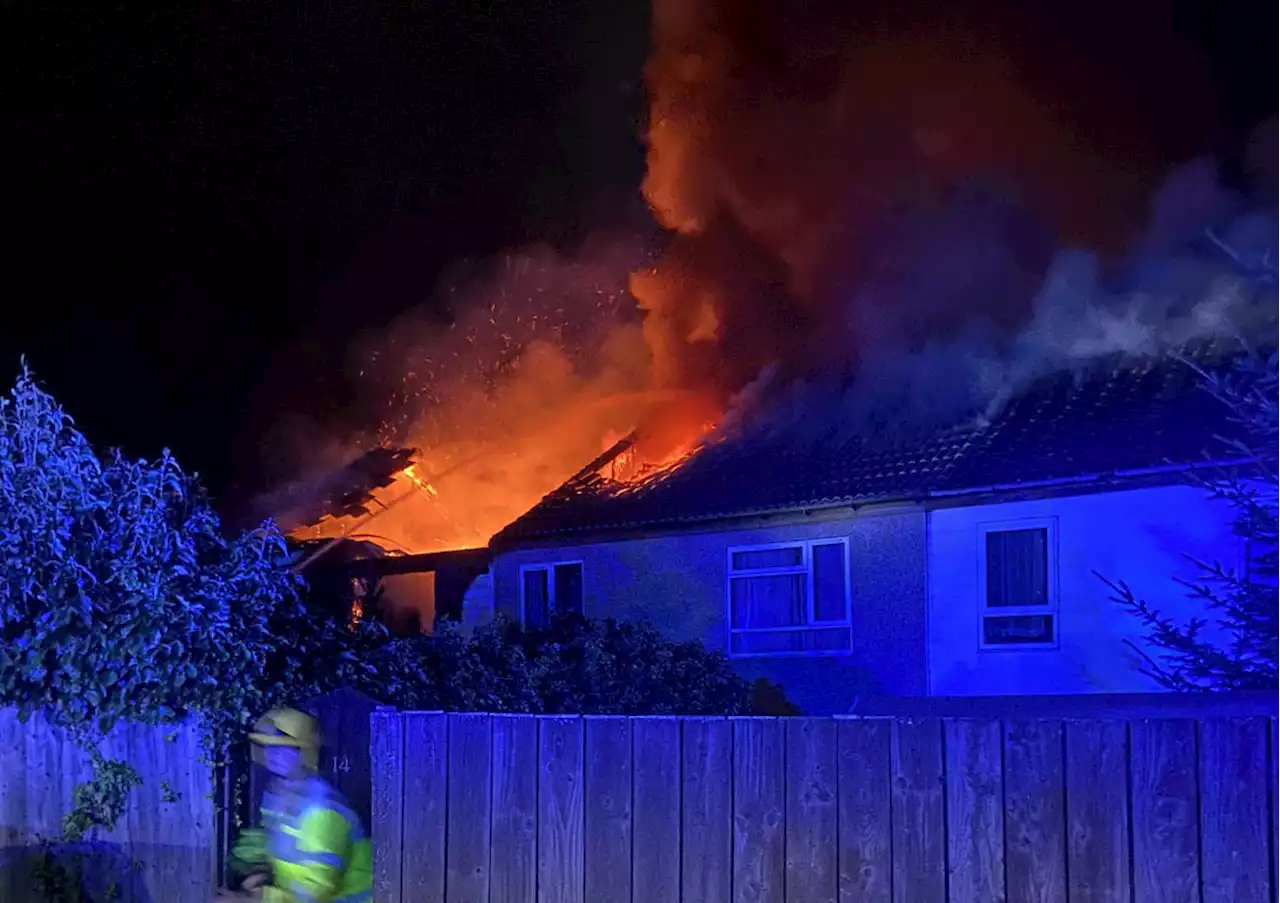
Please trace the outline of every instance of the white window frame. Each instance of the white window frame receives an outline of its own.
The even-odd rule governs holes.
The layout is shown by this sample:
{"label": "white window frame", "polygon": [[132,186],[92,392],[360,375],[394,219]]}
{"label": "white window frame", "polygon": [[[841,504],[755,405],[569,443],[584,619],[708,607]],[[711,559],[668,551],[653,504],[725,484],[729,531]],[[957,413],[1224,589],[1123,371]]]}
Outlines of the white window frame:
{"label": "white window frame", "polygon": [[568,559],[549,562],[542,562],[520,565],[518,574],[520,622],[523,626],[527,624],[525,590],[525,572],[541,570],[547,572],[547,583],[548,615],[554,615],[557,610],[555,595],[554,576],[555,568],[567,565],[577,565],[581,568],[582,578],[582,607],[585,614],[586,584],[586,571],[584,562],[580,559]]}
{"label": "white window frame", "polygon": [[[832,537],[772,543],[732,546],[727,549],[725,582],[727,653],[730,658],[801,657],[851,655],[853,642],[852,621],[852,582],[849,540],[847,536]],[[798,626],[757,628],[734,628],[733,623],[733,605],[732,588],[734,579],[789,575],[804,574],[806,578],[806,624]],[[812,548],[819,545],[841,545],[844,570],[844,619],[816,622],[814,618],[814,573],[812,565]],[[849,645],[838,649],[759,652],[735,652],[733,640],[737,635],[819,631],[843,627],[848,630]],[[800,548],[802,552],[801,565],[763,569],[738,570],[734,568],[734,555],[739,553],[767,551],[786,548]]]}
{"label": "white window frame", "polygon": [[[1059,584],[1059,553],[1058,524],[1056,516],[980,523],[977,530],[978,552],[977,638],[979,650],[985,652],[1013,652],[1051,650],[1060,648],[1062,629]],[[1023,530],[1042,529],[1046,531],[1046,576],[1048,605],[992,608],[988,606],[988,583],[987,538],[989,534]],[[988,643],[985,639],[985,624],[987,620],[1026,615],[1049,616],[1053,619],[1053,641],[1049,643]]]}

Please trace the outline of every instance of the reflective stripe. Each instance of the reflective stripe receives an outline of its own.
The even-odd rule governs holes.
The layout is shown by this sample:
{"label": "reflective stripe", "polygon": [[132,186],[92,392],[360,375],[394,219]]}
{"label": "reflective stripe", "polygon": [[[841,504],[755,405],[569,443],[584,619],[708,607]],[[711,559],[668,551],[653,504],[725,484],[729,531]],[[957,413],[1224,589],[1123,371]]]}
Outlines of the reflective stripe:
{"label": "reflective stripe", "polygon": [[291,861],[297,864],[322,864],[342,871],[345,867],[345,859],[338,854],[330,852],[308,851],[298,851],[297,858]]}
{"label": "reflective stripe", "polygon": [[[280,792],[264,794],[262,813],[271,828],[268,832],[269,854],[275,865],[276,888],[293,903],[373,903],[371,873],[372,856],[367,835],[358,817],[342,796],[321,779],[313,778],[304,782],[278,785]],[[315,829],[316,835],[304,834],[303,826],[311,820],[308,830]]]}

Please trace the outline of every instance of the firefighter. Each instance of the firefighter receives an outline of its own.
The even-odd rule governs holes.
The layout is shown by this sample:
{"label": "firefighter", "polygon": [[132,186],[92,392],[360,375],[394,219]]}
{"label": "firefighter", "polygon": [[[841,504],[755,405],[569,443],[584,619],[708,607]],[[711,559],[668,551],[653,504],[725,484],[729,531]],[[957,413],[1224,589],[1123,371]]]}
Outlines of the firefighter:
{"label": "firefighter", "polygon": [[277,709],[264,716],[250,735],[255,761],[264,764],[273,777],[262,799],[261,814],[266,840],[266,858],[271,877],[255,873],[242,886],[245,893],[222,893],[220,899],[243,899],[246,894],[265,903],[372,903],[372,848],[357,816],[339,793],[317,774],[321,738],[315,718],[293,709]]}

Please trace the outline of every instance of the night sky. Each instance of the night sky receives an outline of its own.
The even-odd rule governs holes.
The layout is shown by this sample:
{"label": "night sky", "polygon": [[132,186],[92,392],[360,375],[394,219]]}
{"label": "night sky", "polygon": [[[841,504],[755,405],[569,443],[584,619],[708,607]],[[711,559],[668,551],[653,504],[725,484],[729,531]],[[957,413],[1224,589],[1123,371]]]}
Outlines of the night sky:
{"label": "night sky", "polygon": [[[339,411],[350,404],[340,370],[349,337],[425,300],[444,263],[542,239],[570,245],[594,230],[637,217],[648,9],[636,0],[555,0],[524,4],[459,0],[388,3],[118,3],[7,3],[0,31],[9,68],[3,98],[10,163],[5,168],[7,318],[0,353],[9,374],[23,353],[93,441],[149,456],[167,444],[221,496],[254,484],[255,441],[279,410]],[[1229,151],[1253,123],[1276,111],[1276,22],[1267,4],[1161,3],[1074,3],[1042,14],[1071,57],[1096,57],[1107,79],[1159,85],[1143,36],[1169,32],[1203,52],[1209,74],[1203,99],[1152,95],[1171,123],[1160,145],[1170,165],[1200,151]],[[1106,97],[1098,97],[1094,128],[1106,128]]]}

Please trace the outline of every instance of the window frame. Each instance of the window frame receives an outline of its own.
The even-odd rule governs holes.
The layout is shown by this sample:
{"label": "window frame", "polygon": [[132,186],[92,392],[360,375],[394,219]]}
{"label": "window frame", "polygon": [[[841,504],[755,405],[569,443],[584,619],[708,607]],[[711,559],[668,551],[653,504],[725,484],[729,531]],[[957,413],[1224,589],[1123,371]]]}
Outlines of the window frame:
{"label": "window frame", "polygon": [[[849,536],[832,537],[768,543],[729,546],[726,555],[725,607],[726,619],[726,654],[731,658],[807,657],[851,655],[853,650],[852,581]],[[805,574],[806,610],[806,624],[796,626],[749,628],[735,628],[733,617],[733,580],[753,577],[790,576]],[[844,619],[818,622],[814,620],[815,609],[813,547],[824,545],[841,545],[844,574]],[[735,652],[733,639],[738,635],[813,632],[843,628],[848,631],[848,646],[835,649],[773,651],[765,652]],[[746,552],[759,552],[798,547],[802,549],[801,565],[742,570],[734,567],[734,554]]]}
{"label": "window frame", "polygon": [[[1062,622],[1060,602],[1058,521],[1057,516],[982,522],[977,527],[977,552],[978,590],[976,607],[977,643],[980,652],[1010,652],[1056,650],[1061,646]],[[987,537],[993,533],[1011,532],[1041,528],[1046,531],[1046,592],[1048,599],[1046,605],[992,608],[988,604],[988,568]],[[985,624],[987,620],[1023,616],[1051,616],[1053,627],[1053,641],[1048,643],[988,643],[985,639]]]}
{"label": "window frame", "polygon": [[555,596],[554,568],[567,565],[577,565],[581,570],[581,582],[582,610],[585,615],[586,583],[586,571],[583,559],[565,559],[548,562],[529,563],[520,565],[518,572],[519,604],[520,624],[527,627],[525,587],[525,574],[529,571],[543,570],[547,572],[548,617],[553,617],[557,611]]}

